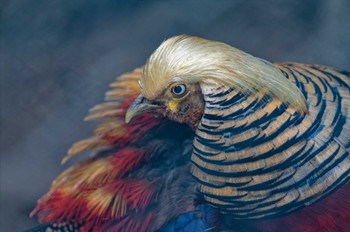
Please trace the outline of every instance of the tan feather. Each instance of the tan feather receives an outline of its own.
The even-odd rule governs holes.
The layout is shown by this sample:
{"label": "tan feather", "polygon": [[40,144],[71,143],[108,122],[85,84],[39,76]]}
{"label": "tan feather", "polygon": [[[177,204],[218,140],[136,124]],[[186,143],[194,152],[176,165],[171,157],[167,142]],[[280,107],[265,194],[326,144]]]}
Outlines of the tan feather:
{"label": "tan feather", "polygon": [[61,163],[63,164],[76,155],[82,152],[93,149],[98,148],[106,147],[108,145],[107,141],[104,140],[98,137],[90,137],[92,138],[88,138],[75,143],[74,143],[68,151],[67,155],[62,159]]}

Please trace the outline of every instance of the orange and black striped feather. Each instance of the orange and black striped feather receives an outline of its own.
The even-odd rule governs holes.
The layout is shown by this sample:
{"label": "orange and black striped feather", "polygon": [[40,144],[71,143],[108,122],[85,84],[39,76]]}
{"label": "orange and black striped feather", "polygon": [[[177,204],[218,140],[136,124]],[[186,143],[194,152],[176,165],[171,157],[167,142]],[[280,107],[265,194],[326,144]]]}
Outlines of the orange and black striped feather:
{"label": "orange and black striped feather", "polygon": [[263,91],[257,94],[243,94],[233,89],[222,86],[205,93],[206,106],[202,120],[196,132],[192,157],[193,165],[192,172],[200,184],[200,190],[205,196],[206,200],[214,206],[238,219],[266,218],[283,215],[311,204],[336,190],[350,179],[350,81],[349,74],[340,72],[327,67],[292,63],[275,64],[283,73],[291,81],[300,89],[307,101],[308,113],[303,115],[297,112],[291,107],[285,105],[277,99],[273,99],[265,95]]}

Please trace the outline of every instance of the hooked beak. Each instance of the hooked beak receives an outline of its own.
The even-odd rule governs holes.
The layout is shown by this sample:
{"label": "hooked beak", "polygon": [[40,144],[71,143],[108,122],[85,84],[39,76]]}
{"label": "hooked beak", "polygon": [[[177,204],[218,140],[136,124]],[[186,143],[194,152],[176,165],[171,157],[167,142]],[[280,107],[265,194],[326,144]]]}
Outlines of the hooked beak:
{"label": "hooked beak", "polygon": [[144,97],[141,93],[132,103],[129,107],[126,113],[125,118],[125,122],[128,123],[132,120],[131,119],[138,115],[145,113],[154,112],[155,110],[156,109],[160,107],[160,106],[156,104],[152,104],[152,102]]}

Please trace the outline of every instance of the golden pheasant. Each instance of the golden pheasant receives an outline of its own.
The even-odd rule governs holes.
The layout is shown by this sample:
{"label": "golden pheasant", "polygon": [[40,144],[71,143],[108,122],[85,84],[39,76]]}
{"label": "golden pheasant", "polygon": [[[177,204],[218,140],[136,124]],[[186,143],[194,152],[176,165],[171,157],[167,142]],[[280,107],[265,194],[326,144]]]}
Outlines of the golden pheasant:
{"label": "golden pheasant", "polygon": [[50,190],[39,202],[33,213],[38,215],[44,231],[260,231],[287,231],[291,232],[308,231],[350,231],[350,73],[323,66],[294,63],[272,63],[255,57],[223,43],[183,35],[170,38],[161,44],[149,58],[143,68],[121,76],[111,85],[113,89],[107,93],[107,102],[93,108],[87,120],[102,120],[94,136],[73,145],[64,161],[81,152],[92,149],[97,151],[93,157],[66,170],[53,183]]}

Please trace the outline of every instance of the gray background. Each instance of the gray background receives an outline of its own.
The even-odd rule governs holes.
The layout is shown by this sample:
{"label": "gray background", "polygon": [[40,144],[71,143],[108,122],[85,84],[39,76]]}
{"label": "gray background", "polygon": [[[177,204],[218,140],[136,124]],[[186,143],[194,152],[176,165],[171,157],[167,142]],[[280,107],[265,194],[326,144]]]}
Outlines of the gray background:
{"label": "gray background", "polygon": [[0,202],[1,212],[0,231],[21,231],[36,224],[35,219],[29,219],[28,215],[39,197],[46,192],[53,178],[69,165],[59,166],[60,161],[71,143],[89,135],[93,127],[92,123],[83,123],[82,119],[90,107],[102,101],[104,92],[108,89],[108,84],[118,75],[141,65],[155,48],[166,38],[183,33],[200,36],[225,42],[259,57],[274,61],[295,61],[328,65],[350,70],[350,0],[288,1],[146,1],[40,0],[13,0],[1,2],[1,147],[1,198]]}

